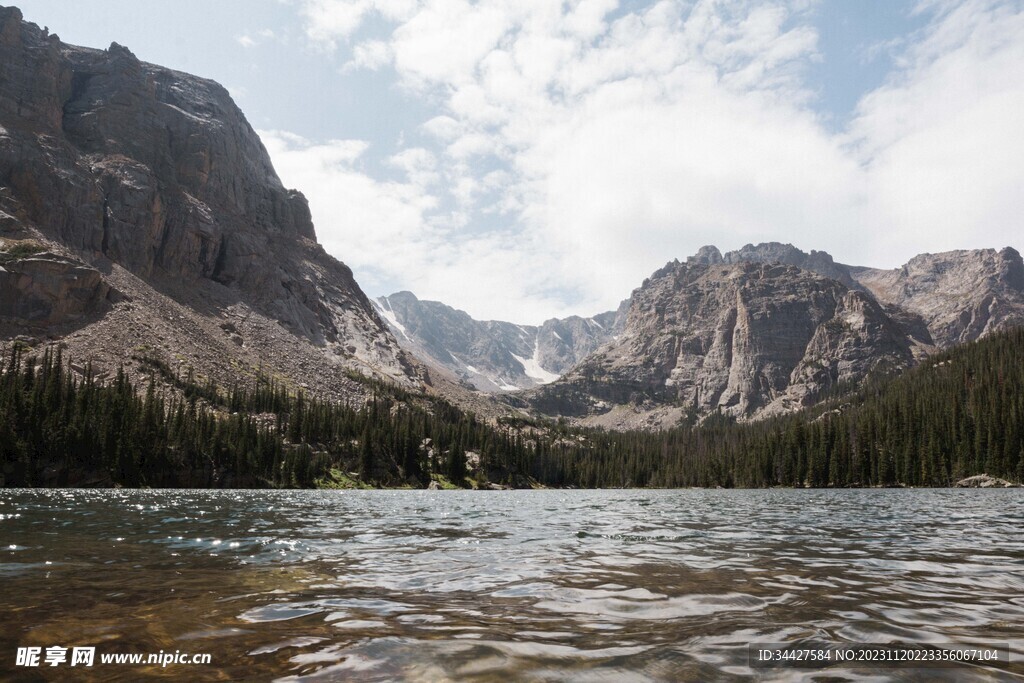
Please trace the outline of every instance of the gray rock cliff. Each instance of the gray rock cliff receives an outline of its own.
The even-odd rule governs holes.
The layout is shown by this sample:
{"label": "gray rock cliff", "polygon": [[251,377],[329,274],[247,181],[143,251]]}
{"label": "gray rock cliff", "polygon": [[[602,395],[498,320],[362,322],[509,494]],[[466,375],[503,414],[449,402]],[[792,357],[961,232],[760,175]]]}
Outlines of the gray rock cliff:
{"label": "gray rock cliff", "polygon": [[695,263],[711,265],[723,264],[734,264],[748,262],[786,264],[819,274],[838,281],[850,288],[859,288],[847,266],[836,263],[828,252],[812,250],[809,254],[789,244],[774,242],[756,244],[748,244],[739,249],[722,254],[717,247],[710,245],[702,247],[695,255],[687,259],[687,263]]}
{"label": "gray rock cliff", "polygon": [[1024,325],[1024,266],[1020,253],[1009,246],[999,251],[993,249],[965,250],[916,256],[901,268],[890,270],[866,268],[851,268],[854,278],[881,302],[904,310],[922,320],[935,344],[942,348],[975,340],[992,332],[1009,327]]}
{"label": "gray rock cliff", "polygon": [[[177,307],[173,319],[195,319],[196,335],[221,335],[222,324],[249,326],[252,347],[262,346],[272,366],[281,357],[281,371],[300,383],[308,370],[287,365],[312,349],[313,363],[336,373],[347,368],[412,384],[419,382],[409,360],[356,283],[349,268],[324,252],[317,240],[304,196],[282,185],[259,138],[223,87],[212,81],[142,62],[120,44],[101,50],[69,46],[25,20],[17,8],[0,8],[0,238],[38,241],[78,263],[63,274],[30,258],[18,263],[18,282],[40,305],[0,311],[17,318],[31,308],[35,322],[66,323],[59,306],[45,314],[41,302],[56,292],[57,299],[103,298],[112,286],[133,303],[115,304],[110,314],[125,315],[124,306],[130,306],[133,318],[150,325],[158,297]],[[176,338],[173,326],[151,340],[171,353],[198,340]],[[114,329],[104,329],[113,349],[130,343]],[[256,355],[235,359],[235,365],[252,365]],[[82,305],[83,310],[98,310],[96,301]],[[79,284],[61,293],[71,277]]]}
{"label": "gray rock cliff", "polygon": [[84,316],[104,310],[111,292],[99,271],[77,260],[36,247],[25,249],[26,242],[4,241],[0,246],[0,320],[30,328],[41,328],[80,319]]}
{"label": "gray rock cliff", "polygon": [[694,259],[687,263],[672,262],[655,273],[633,294],[623,334],[584,360],[559,381],[530,393],[533,406],[547,414],[581,417],[606,426],[668,426],[687,416],[695,419],[717,412],[742,419],[796,409],[814,402],[821,393],[839,382],[860,380],[872,373],[903,369],[914,362],[913,343],[869,294],[846,287],[843,283],[793,266],[749,261],[715,263],[716,259]]}

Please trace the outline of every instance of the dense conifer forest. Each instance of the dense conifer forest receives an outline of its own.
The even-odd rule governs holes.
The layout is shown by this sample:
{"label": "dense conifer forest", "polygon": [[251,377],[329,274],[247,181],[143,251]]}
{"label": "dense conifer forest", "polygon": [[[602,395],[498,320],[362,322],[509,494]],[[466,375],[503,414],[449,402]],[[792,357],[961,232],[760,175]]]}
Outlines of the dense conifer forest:
{"label": "dense conifer forest", "polygon": [[1012,330],[946,352],[895,378],[877,378],[801,413],[741,424],[715,414],[698,425],[657,432],[613,432],[514,418],[489,424],[437,398],[411,394],[374,382],[372,399],[358,405],[324,403],[262,377],[254,386],[226,389],[175,374],[158,360],[146,359],[153,374],[144,387],[134,387],[122,370],[106,384],[96,380],[87,365],[82,373],[72,372],[57,346],[36,355],[16,344],[6,356],[0,379],[0,470],[4,486],[108,485],[170,487],[426,486],[433,478],[463,486],[492,484],[593,487],[948,486],[963,477],[983,473],[1016,481],[1024,481],[1024,330]]}

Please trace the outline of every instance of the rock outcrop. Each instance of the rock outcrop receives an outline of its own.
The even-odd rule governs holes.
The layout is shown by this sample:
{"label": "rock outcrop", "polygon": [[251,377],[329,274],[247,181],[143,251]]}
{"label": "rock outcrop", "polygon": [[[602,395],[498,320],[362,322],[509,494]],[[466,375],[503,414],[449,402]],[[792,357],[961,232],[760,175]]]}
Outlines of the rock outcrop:
{"label": "rock outcrop", "polygon": [[399,292],[374,301],[379,313],[388,322],[400,344],[431,365],[444,370],[478,391],[505,392],[534,387],[553,381],[620,331],[624,321],[625,307],[589,318],[574,316],[563,319],[550,319],[540,326],[522,325],[501,321],[477,321],[464,312],[439,302],[420,300],[410,292]]}
{"label": "rock outcrop", "polygon": [[10,324],[42,328],[74,322],[85,316],[102,310],[108,302],[109,287],[99,271],[77,260],[47,251],[32,249],[26,251],[24,242],[9,248],[7,242],[0,245],[0,319]]}
{"label": "rock outcrop", "polygon": [[1007,247],[999,251],[993,249],[965,250],[916,256],[901,268],[890,270],[866,268],[851,268],[852,276],[882,303],[899,308],[921,318],[935,344],[942,348],[975,340],[992,332],[1009,327],[1024,325],[1024,265],[1020,254],[1013,248]]}
{"label": "rock outcrop", "polygon": [[544,322],[537,330],[537,350],[538,362],[542,368],[557,375],[561,375],[567,372],[599,347],[617,337],[623,329],[628,309],[628,301],[623,301],[617,310],[603,313],[587,318],[576,316],[550,319]]}
{"label": "rock outcrop", "polygon": [[[419,382],[414,368],[353,278],[351,271],[317,244],[308,206],[302,194],[283,187],[259,138],[223,87],[211,81],[146,63],[115,42],[105,51],[70,46],[30,23],[14,7],[0,10],[0,238],[36,239],[73,260],[25,259],[6,271],[32,299],[5,310],[26,322],[59,323],[67,316],[93,309],[111,284],[128,295],[135,320],[152,329],[152,306],[178,306],[172,316],[193,322],[198,339],[121,339],[116,329],[104,329],[112,350],[132,345],[186,346],[229,325],[248,327],[249,342],[259,346],[268,365],[300,383],[306,372],[285,362],[314,348],[312,372],[337,374],[349,369],[412,385]],[[230,366],[251,365],[255,357],[239,357],[228,347]],[[52,298],[68,301],[69,310],[43,304]],[[206,346],[215,348],[218,339],[207,339]]]}
{"label": "rock outcrop", "polygon": [[1008,488],[1017,487],[1012,482],[985,474],[981,474],[961,479],[955,483],[955,488]]}
{"label": "rock outcrop", "polygon": [[914,344],[871,296],[835,280],[789,265],[694,258],[689,263],[670,262],[633,292],[624,331],[619,337],[589,357],[559,381],[531,393],[531,403],[546,414],[596,418],[589,421],[608,426],[665,426],[719,412],[738,418],[756,417],[806,406],[837,382],[861,380],[873,372],[889,372],[907,367],[914,362]]}

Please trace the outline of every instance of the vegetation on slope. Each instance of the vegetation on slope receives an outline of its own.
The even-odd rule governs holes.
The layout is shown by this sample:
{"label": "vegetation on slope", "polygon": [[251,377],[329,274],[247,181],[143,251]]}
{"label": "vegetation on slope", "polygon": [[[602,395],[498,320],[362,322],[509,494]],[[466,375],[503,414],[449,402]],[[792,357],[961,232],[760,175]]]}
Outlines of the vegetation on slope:
{"label": "vegetation on slope", "polygon": [[83,377],[69,371],[59,348],[34,357],[16,345],[7,356],[0,380],[0,470],[5,486],[93,485],[218,487],[424,486],[432,480],[504,484],[595,487],[640,486],[947,486],[963,477],[983,472],[1013,480],[1024,481],[1024,330],[1013,330],[949,351],[894,379],[878,379],[812,410],[742,425],[716,416],[699,425],[652,433],[589,430],[511,418],[490,425],[440,399],[417,396],[377,383],[373,399],[364,405],[330,404],[291,392],[265,377],[252,387],[223,390],[209,383],[201,385],[156,366],[145,391],[138,391],[121,371],[109,385],[97,382],[86,367]]}

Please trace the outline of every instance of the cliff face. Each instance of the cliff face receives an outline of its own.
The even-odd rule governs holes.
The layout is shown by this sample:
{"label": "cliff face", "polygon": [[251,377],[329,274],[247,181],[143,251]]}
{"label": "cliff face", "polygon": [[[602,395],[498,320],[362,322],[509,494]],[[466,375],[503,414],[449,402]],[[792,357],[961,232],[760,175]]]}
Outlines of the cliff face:
{"label": "cliff face", "polygon": [[922,254],[912,259],[901,268],[890,270],[852,268],[854,278],[881,302],[908,311],[922,319],[935,343],[942,348],[975,340],[992,332],[1009,327],[1024,325],[1024,264],[1020,255],[1015,249],[1008,247],[998,251],[991,249],[954,251],[936,254]]}
{"label": "cliff face", "polygon": [[743,419],[794,409],[813,402],[820,393],[839,381],[863,379],[872,372],[907,368],[914,360],[914,344],[869,295],[849,288],[837,281],[789,265],[748,262],[714,264],[695,260],[685,264],[673,262],[657,272],[634,292],[622,336],[590,356],[560,381],[535,391],[530,399],[540,412],[594,418],[590,421],[609,426],[666,426],[685,416],[700,417],[717,411]]}
{"label": "cliff face", "polygon": [[624,301],[617,310],[603,313],[587,318],[572,316],[566,318],[546,320],[537,330],[537,352],[540,365],[546,370],[558,375],[564,374],[601,346],[617,337],[623,330],[628,309],[628,301]]}
{"label": "cliff face", "polygon": [[476,390],[487,392],[512,391],[538,386],[553,381],[621,330],[625,313],[610,312],[589,318],[574,316],[563,319],[550,319],[540,326],[522,325],[501,321],[477,321],[464,312],[439,302],[420,300],[410,292],[399,292],[386,297],[379,297],[375,303],[382,317],[388,322],[400,344],[433,366],[444,370]]}
{"label": "cliff face", "polygon": [[[107,302],[116,318],[130,308],[132,319],[145,327],[158,304],[176,307],[169,315],[194,322],[199,339],[174,339],[175,329],[162,330],[168,352],[176,341],[182,346],[215,347],[229,336],[228,356],[242,353],[247,328],[254,357],[234,359],[251,366],[258,350],[282,358],[281,371],[298,381],[307,370],[288,366],[286,355],[307,354],[309,363],[335,372],[348,368],[414,383],[414,370],[346,267],[318,246],[307,203],[301,194],[283,187],[260,140],[224,88],[214,82],[138,61],[130,51],[114,43],[105,51],[69,46],[25,20],[16,8],[0,9],[0,238],[38,240],[54,253],[102,276],[106,286],[93,288],[96,299],[109,299],[106,287],[112,287],[132,303]],[[32,322],[54,326],[74,322],[58,313],[31,321],[8,315],[7,330]],[[36,277],[22,262],[19,271],[28,288]],[[111,337],[117,348],[118,329],[95,329]],[[100,300],[82,308],[100,310]],[[295,354],[281,345],[302,346]]]}
{"label": "cliff face", "polygon": [[839,382],[859,382],[873,372],[900,370],[919,361],[936,350],[972,341],[998,330],[1024,324],[1024,263],[1015,249],[962,251],[920,255],[898,270],[882,270],[842,265],[825,252],[806,253],[788,244],[763,243],[723,254],[713,246],[703,247],[684,264],[670,262],[633,293],[624,331],[617,339],[584,360],[559,381],[531,392],[526,399],[541,413],[570,416],[607,427],[662,427],[720,412],[743,420],[793,410],[814,402],[829,387]]}

